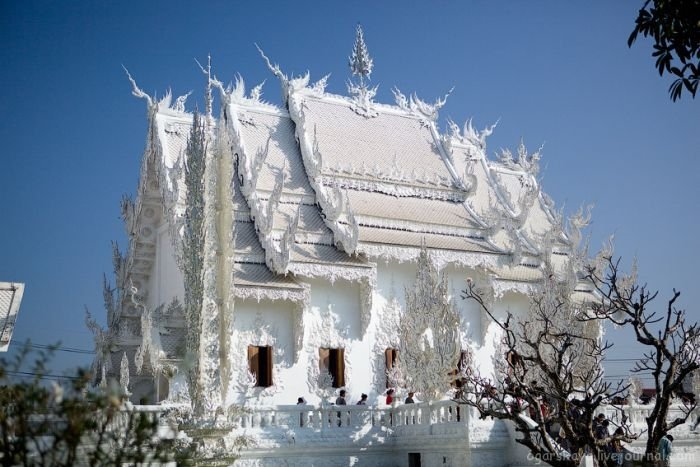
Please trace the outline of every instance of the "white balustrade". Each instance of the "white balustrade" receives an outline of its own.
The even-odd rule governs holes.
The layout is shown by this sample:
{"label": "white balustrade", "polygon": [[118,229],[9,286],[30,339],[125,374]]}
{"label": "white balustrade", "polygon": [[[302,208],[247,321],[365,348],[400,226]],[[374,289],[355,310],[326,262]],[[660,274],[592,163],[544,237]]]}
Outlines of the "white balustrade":
{"label": "white balustrade", "polygon": [[[639,431],[647,428],[646,419],[650,414],[653,408],[652,404],[641,405],[636,404],[632,405],[609,405],[601,407],[601,411],[615,424],[620,424],[622,417],[622,410],[627,417],[627,423],[631,425],[633,431]],[[668,421],[684,417],[684,407],[679,404],[674,404],[669,407],[667,418]],[[691,413],[686,422],[693,425],[698,418],[698,409]]]}
{"label": "white balustrade", "polygon": [[283,405],[268,407],[256,407],[234,419],[233,422],[244,428],[265,428],[270,427],[318,429],[316,430],[357,429],[365,426],[388,427],[452,424],[467,424],[469,411],[467,406],[451,401],[439,401],[427,403],[401,404],[394,406],[378,406],[356,405],[338,406],[334,405],[319,407],[308,405]]}

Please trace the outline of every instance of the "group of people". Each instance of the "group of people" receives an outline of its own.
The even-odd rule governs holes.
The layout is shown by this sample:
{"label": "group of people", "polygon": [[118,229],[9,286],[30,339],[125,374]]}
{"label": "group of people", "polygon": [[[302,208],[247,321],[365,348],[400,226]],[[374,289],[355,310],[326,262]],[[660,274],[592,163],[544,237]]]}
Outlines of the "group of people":
{"label": "group of people", "polygon": [[595,438],[598,440],[604,440],[610,438],[606,446],[606,453],[609,455],[612,465],[619,466],[623,466],[624,456],[624,450],[622,444],[622,439],[625,435],[623,428],[619,426],[614,432],[611,439],[609,430],[610,422],[605,416],[604,414],[600,413],[593,421],[592,425]]}
{"label": "group of people", "polygon": [[[346,389],[341,389],[338,394],[338,396],[335,400],[334,405],[348,405],[346,397]],[[386,391],[385,396],[386,396],[385,401],[386,405],[392,405],[395,400],[395,390],[391,388]],[[415,393],[411,391],[405,399],[403,403],[408,404],[415,403]],[[368,395],[362,392],[360,399],[356,403],[356,405],[367,405],[368,401]],[[297,398],[297,405],[306,405],[306,400],[302,397]]]}
{"label": "group of people", "polygon": [[[385,401],[386,405],[391,405],[394,403],[395,399],[394,400],[395,391],[393,388],[389,388],[386,393],[386,397]],[[414,397],[415,393],[413,392],[409,392],[408,395],[404,401],[405,404],[411,404],[415,403]]]}
{"label": "group of people", "polygon": [[[347,405],[346,396],[346,391],[344,390],[340,390],[339,394],[335,401],[334,405]],[[356,404],[357,405],[366,405],[368,397],[366,393],[362,393],[360,398]]]}

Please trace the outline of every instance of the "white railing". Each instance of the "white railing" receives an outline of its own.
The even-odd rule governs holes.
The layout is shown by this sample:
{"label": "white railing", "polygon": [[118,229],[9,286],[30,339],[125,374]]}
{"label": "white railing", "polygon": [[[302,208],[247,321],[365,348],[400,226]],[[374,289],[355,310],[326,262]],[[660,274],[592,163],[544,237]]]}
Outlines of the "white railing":
{"label": "white railing", "polygon": [[[602,411],[612,422],[620,423],[622,415],[621,411],[622,409],[628,418],[627,422],[636,430],[645,429],[647,425],[646,420],[653,408],[653,404],[641,405],[636,404],[632,405],[606,405]],[[684,417],[684,407],[679,404],[674,404],[669,407],[667,418],[668,421]],[[694,425],[698,418],[698,410],[694,410],[687,419],[686,424]]]}
{"label": "white railing", "polygon": [[358,405],[314,407],[309,405],[283,405],[271,407],[254,408],[237,418],[234,422],[242,428],[265,428],[272,427],[317,429],[324,430],[343,428],[359,428],[368,426],[379,427],[424,426],[451,424],[467,425],[469,409],[466,405],[450,401],[440,401],[377,407]]}

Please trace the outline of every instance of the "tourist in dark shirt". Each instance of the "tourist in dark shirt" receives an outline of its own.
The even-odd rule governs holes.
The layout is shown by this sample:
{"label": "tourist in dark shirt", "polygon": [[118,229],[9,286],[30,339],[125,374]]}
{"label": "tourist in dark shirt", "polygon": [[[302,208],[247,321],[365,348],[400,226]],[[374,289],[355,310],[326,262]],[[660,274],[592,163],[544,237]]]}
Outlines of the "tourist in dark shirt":
{"label": "tourist in dark shirt", "polygon": [[346,392],[345,390],[341,390],[338,397],[336,398],[335,405],[347,405],[346,399],[345,398]]}

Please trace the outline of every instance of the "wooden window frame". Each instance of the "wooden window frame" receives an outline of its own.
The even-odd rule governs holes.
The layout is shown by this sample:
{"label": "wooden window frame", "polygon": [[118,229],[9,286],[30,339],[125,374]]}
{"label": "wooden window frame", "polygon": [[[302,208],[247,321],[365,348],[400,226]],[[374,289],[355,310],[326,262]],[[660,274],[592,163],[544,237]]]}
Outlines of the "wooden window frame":
{"label": "wooden window frame", "polygon": [[336,348],[324,347],[319,349],[319,367],[321,371],[328,371],[333,379],[332,388],[340,388],[345,386],[345,361],[344,348]]}
{"label": "wooden window frame", "polygon": [[398,349],[392,348],[387,348],[385,351],[385,370],[386,388],[390,388],[390,384],[388,374],[389,371],[394,368],[395,363],[398,358]]}
{"label": "wooden window frame", "polygon": [[273,369],[273,346],[262,346],[248,345],[248,358],[249,370],[255,375],[256,381],[256,387],[269,387],[273,385],[272,369]]}

